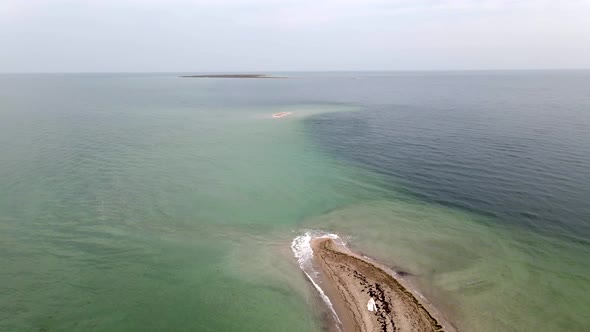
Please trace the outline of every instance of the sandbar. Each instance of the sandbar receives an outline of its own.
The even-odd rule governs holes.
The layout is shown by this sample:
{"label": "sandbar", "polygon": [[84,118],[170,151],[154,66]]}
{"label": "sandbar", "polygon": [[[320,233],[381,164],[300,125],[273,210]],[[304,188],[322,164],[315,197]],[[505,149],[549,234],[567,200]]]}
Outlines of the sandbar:
{"label": "sandbar", "polygon": [[274,118],[279,118],[287,116],[292,114],[292,112],[278,112],[280,113],[276,113],[271,116]]}
{"label": "sandbar", "polygon": [[354,253],[330,239],[324,238],[318,238],[311,241],[314,259],[321,269],[325,291],[334,304],[334,308],[342,324],[340,329],[344,332],[353,331],[381,331],[385,332],[394,331],[414,331],[418,332],[431,331],[456,331],[451,325],[442,319],[441,315],[432,308],[430,304],[419,301],[416,296],[394,277],[393,272],[386,272],[387,268],[373,261]]}

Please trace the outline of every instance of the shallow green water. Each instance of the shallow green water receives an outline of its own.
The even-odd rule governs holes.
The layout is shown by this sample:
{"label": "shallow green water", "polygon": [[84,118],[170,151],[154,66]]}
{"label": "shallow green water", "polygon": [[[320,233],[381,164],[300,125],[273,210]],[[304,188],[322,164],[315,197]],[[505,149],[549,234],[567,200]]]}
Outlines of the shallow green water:
{"label": "shallow green water", "polygon": [[[63,330],[93,329],[102,330],[284,330],[301,331],[318,329],[317,316],[307,308],[309,301],[304,280],[293,274],[298,272],[289,252],[277,256],[266,251],[289,246],[295,224],[309,213],[317,213],[351,200],[337,190],[347,184],[333,185],[335,175],[311,153],[306,153],[296,117],[280,122],[268,118],[276,109],[209,110],[165,109],[165,120],[155,113],[130,115],[133,129],[119,122],[80,121],[75,128],[60,129],[49,141],[36,140],[42,155],[34,154],[28,162],[6,158],[15,165],[3,179],[2,220],[2,284],[8,287],[2,298],[2,325],[7,330],[32,329]],[[309,106],[299,106],[297,116],[314,109]]]}
{"label": "shallow green water", "polygon": [[[413,275],[409,279],[461,329],[483,331],[508,330],[582,330],[588,326],[588,265],[585,245],[527,231],[515,226],[494,223],[494,218],[420,200],[395,181],[334,156],[313,138],[308,120],[323,114],[364,112],[364,105],[331,97],[334,93],[325,82],[319,97],[310,93],[306,80],[187,80],[168,75],[71,75],[25,76],[2,76],[0,120],[0,255],[0,331],[115,331],[321,331],[325,309],[295,263],[289,248],[291,239],[307,229],[324,229],[341,234],[351,246]],[[272,120],[271,113],[290,110],[294,115]]]}

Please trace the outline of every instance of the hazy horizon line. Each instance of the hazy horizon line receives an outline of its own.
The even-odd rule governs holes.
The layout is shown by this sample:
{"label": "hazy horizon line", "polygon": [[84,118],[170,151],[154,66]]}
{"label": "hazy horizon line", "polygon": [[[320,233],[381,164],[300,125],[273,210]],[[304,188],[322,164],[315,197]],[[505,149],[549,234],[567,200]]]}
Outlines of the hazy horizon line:
{"label": "hazy horizon line", "polygon": [[237,73],[242,74],[246,73],[253,74],[278,73],[323,73],[370,72],[482,72],[505,71],[579,71],[590,70],[590,67],[583,67],[575,68],[515,68],[493,69],[368,69],[346,70],[335,70],[331,69],[321,70],[240,70],[230,71],[226,70],[214,71],[130,71],[87,71],[39,72],[25,72],[21,71],[9,72],[0,72],[0,75],[13,74],[153,74],[173,74],[184,73],[188,74],[199,73],[209,74],[224,73]]}

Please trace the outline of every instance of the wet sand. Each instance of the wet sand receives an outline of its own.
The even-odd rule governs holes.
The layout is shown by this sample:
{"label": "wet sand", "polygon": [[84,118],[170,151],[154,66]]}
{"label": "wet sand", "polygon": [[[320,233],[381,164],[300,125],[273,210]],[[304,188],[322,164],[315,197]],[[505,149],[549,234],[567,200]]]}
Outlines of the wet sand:
{"label": "wet sand", "polygon": [[[405,287],[393,275],[393,271],[386,272],[387,268],[356,254],[337,244],[332,239],[320,238],[311,241],[314,258],[322,270],[324,281],[322,286],[333,303],[336,311],[342,323],[342,332],[355,331],[456,331],[453,327],[442,319],[441,315],[429,304],[424,301],[419,301],[416,296]],[[373,311],[368,310],[369,305]],[[372,297],[374,304],[370,301]]]}

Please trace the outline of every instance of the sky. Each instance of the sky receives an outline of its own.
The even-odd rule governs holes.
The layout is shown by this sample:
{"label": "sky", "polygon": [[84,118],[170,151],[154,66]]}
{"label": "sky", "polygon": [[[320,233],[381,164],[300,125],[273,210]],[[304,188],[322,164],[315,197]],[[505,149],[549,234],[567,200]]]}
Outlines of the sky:
{"label": "sky", "polygon": [[233,72],[352,70],[429,70],[590,68],[590,0],[301,0],[0,0],[0,72]]}

